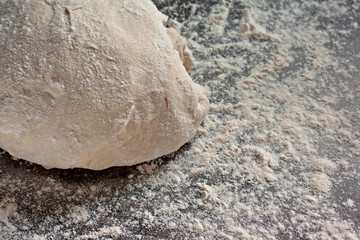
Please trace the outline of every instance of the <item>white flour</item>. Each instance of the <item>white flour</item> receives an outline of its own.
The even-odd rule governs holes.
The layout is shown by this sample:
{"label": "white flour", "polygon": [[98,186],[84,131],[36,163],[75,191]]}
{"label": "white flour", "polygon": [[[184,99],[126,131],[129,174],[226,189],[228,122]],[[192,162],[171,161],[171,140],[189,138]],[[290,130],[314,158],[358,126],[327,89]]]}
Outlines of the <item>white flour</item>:
{"label": "white flour", "polygon": [[[84,183],[68,182],[56,175],[44,178],[44,183],[25,186],[20,176],[10,176],[0,171],[0,190],[6,194],[0,200],[0,236],[21,238],[30,234],[35,239],[70,238],[84,239],[135,238],[156,236],[160,239],[359,239],[358,219],[359,203],[360,112],[359,97],[360,56],[346,42],[353,36],[359,36],[358,23],[360,4],[357,0],[351,5],[344,5],[342,1],[310,2],[295,1],[273,4],[265,0],[245,1],[222,1],[208,9],[198,4],[177,4],[161,9],[166,14],[177,12],[179,8],[187,8],[187,14],[170,23],[178,28],[187,39],[197,61],[195,69],[191,73],[194,80],[207,87],[211,93],[211,110],[197,136],[169,161],[163,158],[139,166],[124,178],[102,178]],[[12,198],[18,189],[38,189],[38,194],[24,194],[33,197],[28,203],[19,203]],[[21,217],[25,210],[21,205],[38,212],[33,214],[45,227],[36,227],[37,222]],[[36,202],[46,201],[46,196],[52,196],[49,200],[64,199],[64,203],[46,203],[42,206]],[[349,22],[349,26],[339,25],[342,18]],[[158,6],[164,6],[167,1],[157,1]],[[29,231],[21,231],[21,224]]]}

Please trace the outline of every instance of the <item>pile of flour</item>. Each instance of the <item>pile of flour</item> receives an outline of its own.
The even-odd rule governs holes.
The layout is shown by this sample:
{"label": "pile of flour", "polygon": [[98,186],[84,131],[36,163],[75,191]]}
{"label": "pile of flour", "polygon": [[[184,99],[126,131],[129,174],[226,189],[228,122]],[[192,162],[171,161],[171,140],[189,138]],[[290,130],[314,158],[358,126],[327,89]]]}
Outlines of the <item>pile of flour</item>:
{"label": "pile of flour", "polygon": [[341,1],[288,1],[280,3],[265,0],[221,1],[215,4],[198,1],[158,1],[155,5],[172,19],[167,24],[177,28],[185,36],[197,62],[191,73],[193,80],[209,89],[211,109],[197,136],[176,153],[133,168],[107,170],[100,173],[81,171],[45,171],[23,162],[13,163],[9,160],[2,160],[0,174],[0,236],[4,238],[20,238],[31,236],[35,239],[107,239],[111,238],[202,239],[358,239],[360,235],[358,218],[360,209],[359,179],[360,175],[360,96],[359,92],[360,60],[358,39],[360,35],[359,22],[360,3],[356,1],[345,3]]}

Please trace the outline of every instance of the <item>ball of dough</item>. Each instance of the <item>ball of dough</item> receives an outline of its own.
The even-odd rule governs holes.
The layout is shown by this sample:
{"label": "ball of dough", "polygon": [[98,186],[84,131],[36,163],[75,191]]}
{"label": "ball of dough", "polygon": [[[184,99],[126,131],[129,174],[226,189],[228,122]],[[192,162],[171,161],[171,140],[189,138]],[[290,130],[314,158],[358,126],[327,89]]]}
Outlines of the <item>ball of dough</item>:
{"label": "ball of dough", "polygon": [[40,164],[48,168],[71,168],[78,167],[98,170],[114,166],[126,166],[150,160],[175,151],[194,136],[200,124],[209,110],[209,103],[205,89],[192,81],[187,72],[192,66],[192,58],[185,41],[177,32],[164,26],[167,17],[158,11],[154,4],[149,0],[27,0],[20,1],[8,0],[0,11],[0,147],[16,157]]}

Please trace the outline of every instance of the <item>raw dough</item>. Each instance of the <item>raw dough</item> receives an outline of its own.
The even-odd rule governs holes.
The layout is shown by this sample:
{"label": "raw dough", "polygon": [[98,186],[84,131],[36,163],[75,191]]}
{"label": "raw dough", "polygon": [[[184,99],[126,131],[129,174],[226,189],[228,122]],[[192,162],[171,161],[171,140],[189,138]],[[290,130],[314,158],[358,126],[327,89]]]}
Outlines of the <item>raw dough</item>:
{"label": "raw dough", "polygon": [[168,18],[158,11],[150,0],[31,0],[15,1],[9,0],[0,10],[0,146],[17,158],[22,158],[49,168],[70,168],[79,167],[99,170],[113,166],[131,165],[153,159],[176,150],[194,136],[201,122],[209,110],[209,104],[205,89],[192,81],[186,70],[190,70],[193,62],[185,41],[175,30],[167,29],[164,24]]}

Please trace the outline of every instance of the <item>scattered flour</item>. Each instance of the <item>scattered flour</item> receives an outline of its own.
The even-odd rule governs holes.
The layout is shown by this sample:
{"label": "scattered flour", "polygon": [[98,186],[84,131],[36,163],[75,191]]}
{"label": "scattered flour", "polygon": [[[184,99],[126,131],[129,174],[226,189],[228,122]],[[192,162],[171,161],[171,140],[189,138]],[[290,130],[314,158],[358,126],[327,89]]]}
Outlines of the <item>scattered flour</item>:
{"label": "scattered flour", "polygon": [[98,239],[104,237],[111,237],[111,238],[120,236],[122,233],[121,227],[113,226],[112,227],[108,227],[99,229],[99,230],[88,235],[83,235],[76,238],[77,239]]}
{"label": "scattered flour", "polygon": [[71,218],[74,223],[77,223],[82,222],[88,220],[90,216],[86,208],[78,206],[76,206],[71,209],[69,217]]}
{"label": "scattered flour", "polygon": [[13,216],[15,214],[17,214],[16,209],[17,211],[17,206],[15,202],[15,199],[11,198],[2,198],[1,202],[0,203],[0,221],[4,226],[4,230],[14,231],[17,230],[16,226],[13,225],[9,220],[9,218]]}
{"label": "scattered flour", "polygon": [[243,11],[243,16],[240,23],[239,27],[239,31],[241,36],[244,36],[267,41],[278,41],[280,40],[278,35],[274,34],[270,34],[266,32],[266,30],[255,22],[256,15],[253,11],[253,7],[246,7]]}

